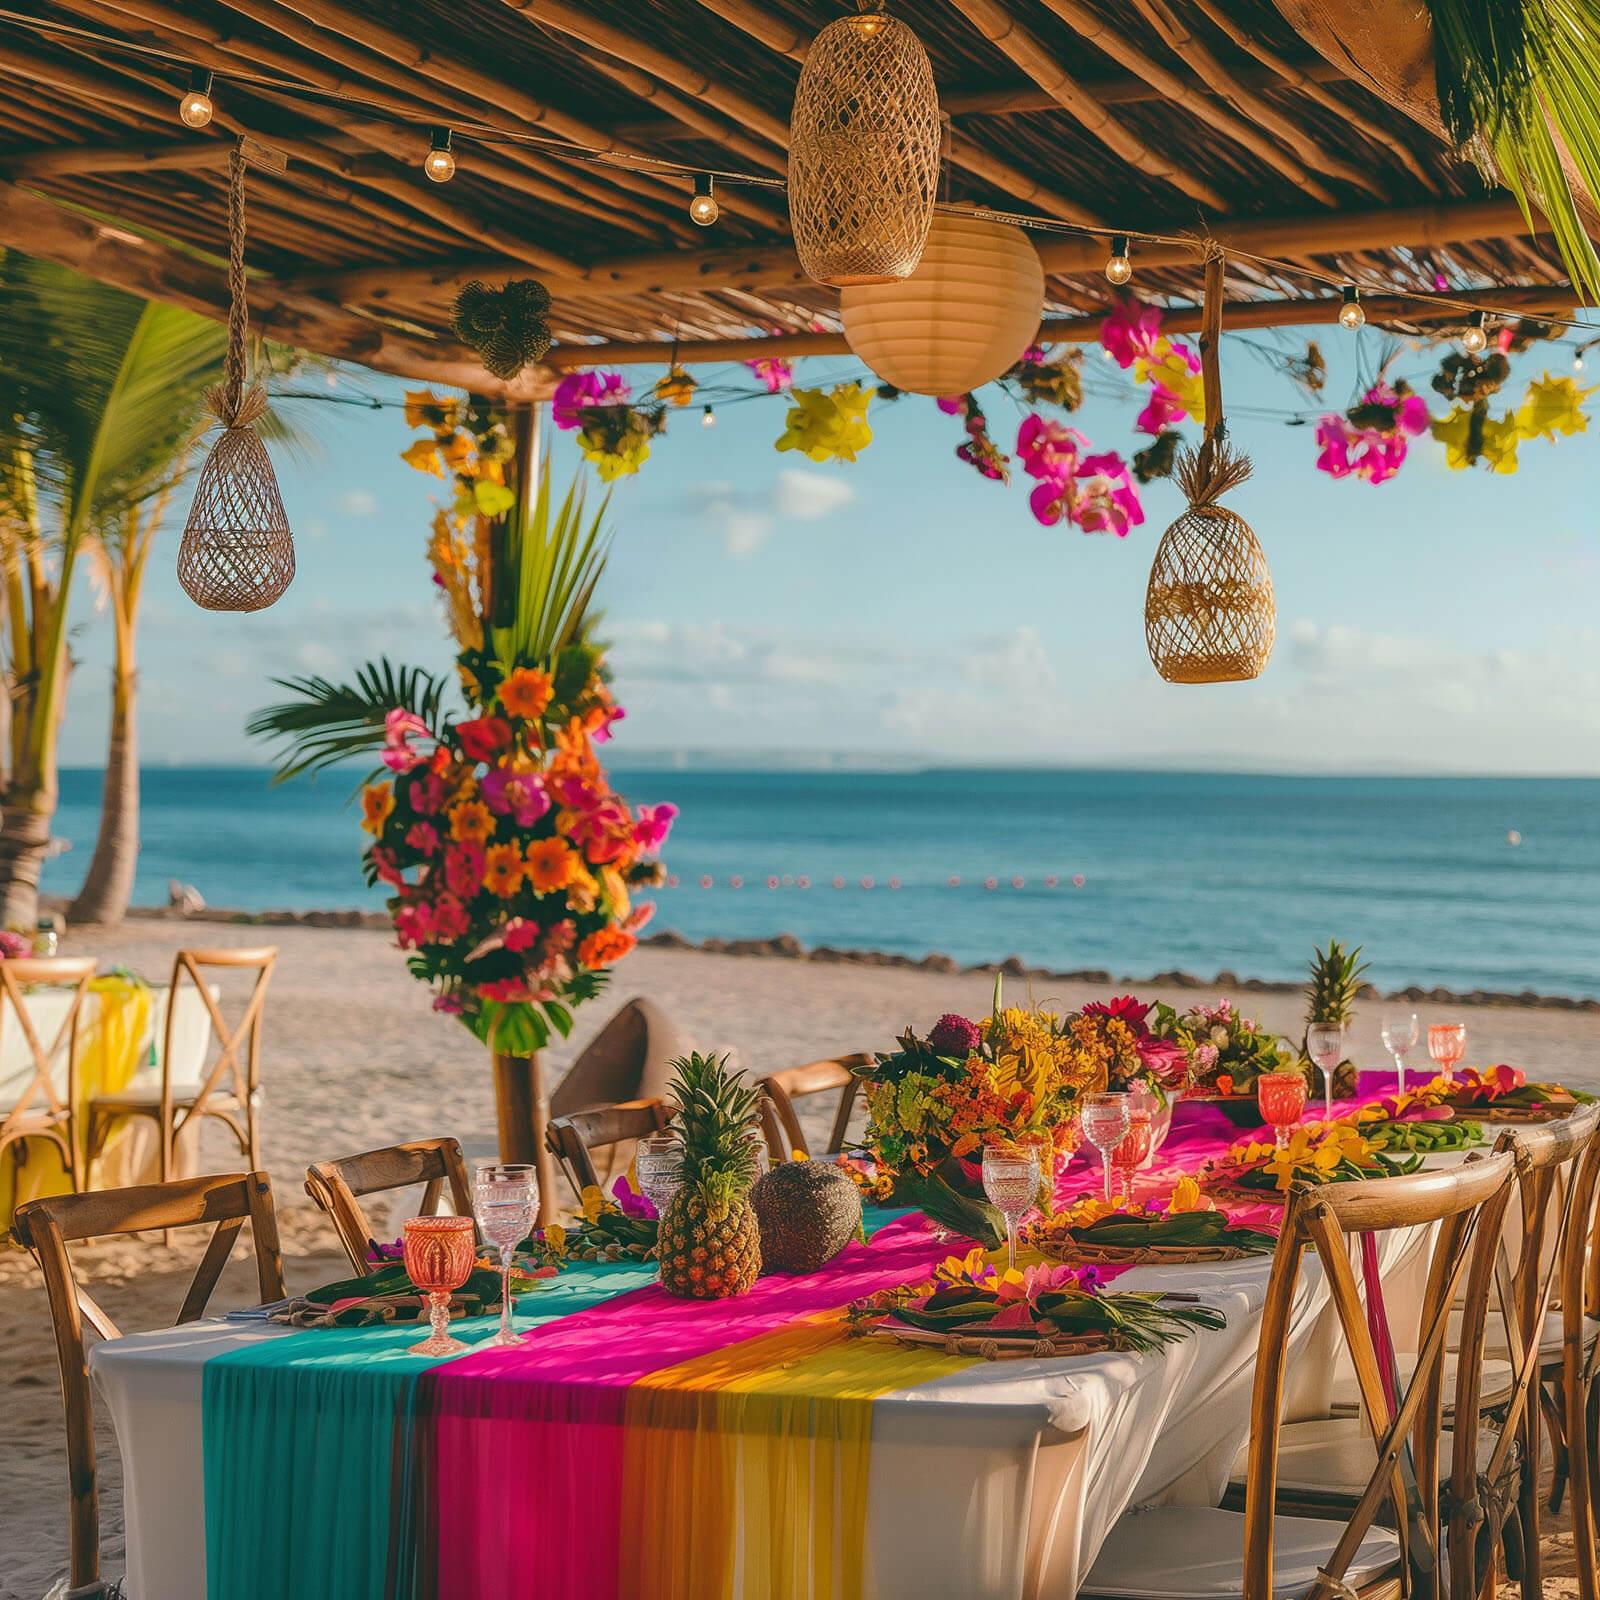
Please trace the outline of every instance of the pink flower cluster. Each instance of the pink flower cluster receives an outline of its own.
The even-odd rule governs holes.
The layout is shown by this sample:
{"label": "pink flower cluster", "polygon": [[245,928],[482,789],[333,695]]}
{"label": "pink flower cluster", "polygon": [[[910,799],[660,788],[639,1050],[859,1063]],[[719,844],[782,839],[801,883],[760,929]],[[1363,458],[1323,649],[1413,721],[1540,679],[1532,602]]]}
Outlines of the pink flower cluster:
{"label": "pink flower cluster", "polygon": [[793,382],[793,364],[781,357],[762,357],[745,362],[746,366],[763,382],[769,395],[791,390]]}
{"label": "pink flower cluster", "polygon": [[1080,431],[1033,413],[1025,418],[1019,430],[1016,453],[1028,475],[1040,481],[1030,495],[1030,507],[1039,523],[1052,527],[1064,517],[1087,533],[1112,533],[1121,538],[1145,520],[1138,493],[1126,464],[1116,452],[1085,454],[1090,442]]}
{"label": "pink flower cluster", "polygon": [[1141,431],[1155,436],[1193,412],[1196,381],[1201,370],[1199,355],[1186,343],[1161,334],[1162,309],[1130,299],[1121,300],[1102,325],[1101,344],[1122,369],[1133,368],[1136,380],[1150,383],[1150,399],[1134,424]]}
{"label": "pink flower cluster", "polygon": [[1322,416],[1316,430],[1316,443],[1322,448],[1316,463],[1317,469],[1334,477],[1356,476],[1376,485],[1394,476],[1407,458],[1409,439],[1426,432],[1430,419],[1425,400],[1414,392],[1402,395],[1382,381],[1368,390],[1358,405],[1345,414],[1332,413]]}
{"label": "pink flower cluster", "polygon": [[552,397],[552,417],[557,427],[569,431],[583,427],[582,411],[589,408],[626,404],[631,398],[631,387],[622,374],[614,372],[582,371],[570,373],[559,382]]}

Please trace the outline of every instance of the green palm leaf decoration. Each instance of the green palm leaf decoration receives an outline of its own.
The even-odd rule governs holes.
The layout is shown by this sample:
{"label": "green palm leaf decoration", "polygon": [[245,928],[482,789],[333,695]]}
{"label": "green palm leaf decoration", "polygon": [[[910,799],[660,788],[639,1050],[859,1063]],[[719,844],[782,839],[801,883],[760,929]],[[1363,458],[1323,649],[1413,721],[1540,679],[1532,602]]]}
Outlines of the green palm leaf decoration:
{"label": "green palm leaf decoration", "polygon": [[394,665],[386,657],[358,669],[353,683],[334,683],[320,676],[272,680],[295,698],[256,711],[246,723],[249,736],[277,741],[281,746],[274,784],[363,756],[375,756],[383,746],[387,713],[398,707],[412,712],[433,728],[440,724],[449,680],[416,667]]}

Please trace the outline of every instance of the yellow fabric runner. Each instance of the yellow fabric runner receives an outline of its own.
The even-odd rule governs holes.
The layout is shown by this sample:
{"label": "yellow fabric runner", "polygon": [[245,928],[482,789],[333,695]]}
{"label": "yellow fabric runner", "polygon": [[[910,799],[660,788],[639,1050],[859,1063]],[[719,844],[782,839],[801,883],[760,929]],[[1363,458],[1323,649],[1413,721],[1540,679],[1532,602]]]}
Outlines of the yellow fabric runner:
{"label": "yellow fabric runner", "polygon": [[[75,1140],[81,1161],[89,1100],[95,1095],[123,1090],[139,1071],[150,1029],[152,994],[146,983],[116,974],[109,974],[93,979],[80,1023],[78,1063],[78,1094],[70,1136]],[[15,1206],[39,1196],[69,1192],[70,1182],[58,1149],[47,1140],[29,1140],[26,1160],[19,1166],[14,1145],[0,1162],[0,1230],[8,1235]],[[109,1163],[117,1145],[130,1130],[124,1119],[105,1142],[102,1160]],[[60,1070],[65,1077],[64,1053]]]}
{"label": "yellow fabric runner", "polygon": [[629,1508],[632,1533],[622,1552],[619,1593],[642,1600],[731,1600],[737,1575],[740,1600],[861,1600],[874,1398],[969,1367],[974,1359],[906,1349],[886,1340],[847,1337],[841,1312],[829,1312],[650,1375],[633,1386],[626,1396],[622,1504]]}

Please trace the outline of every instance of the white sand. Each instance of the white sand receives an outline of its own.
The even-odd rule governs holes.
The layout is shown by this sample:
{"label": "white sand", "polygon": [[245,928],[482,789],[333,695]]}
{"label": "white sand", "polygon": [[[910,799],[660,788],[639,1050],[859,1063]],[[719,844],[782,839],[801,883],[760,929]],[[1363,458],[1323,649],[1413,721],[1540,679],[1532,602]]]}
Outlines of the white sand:
{"label": "white sand", "polygon": [[[164,982],[177,946],[275,943],[282,953],[267,1008],[263,1081],[265,1159],[274,1179],[291,1290],[309,1288],[342,1270],[329,1231],[304,1198],[302,1184],[307,1162],[418,1136],[452,1132],[473,1159],[494,1154],[494,1107],[486,1053],[457,1022],[430,1012],[428,993],[408,975],[387,934],[369,931],[132,922],[113,932],[74,934],[66,947]],[[576,1037],[550,1053],[552,1082],[623,999],[646,994],[671,1011],[701,1048],[732,1049],[756,1073],[843,1051],[887,1047],[907,1023],[924,1027],[945,1010],[984,1015],[993,981],[988,977],[646,948],[624,963],[608,997],[582,1012]],[[6,1420],[0,1434],[0,1600],[37,1600],[65,1567],[67,1487],[61,1417],[50,1325],[37,1270],[25,1255],[0,1250],[0,1386]],[[1566,1010],[1459,1006],[1469,1025],[1469,1061],[1512,1061],[1537,1076],[1600,1089],[1600,1015]],[[85,1250],[80,1263],[109,1312],[129,1329],[157,1325],[174,1314],[198,1249],[132,1241]],[[104,1570],[119,1572],[122,1541],[120,1472],[113,1434],[99,1423]],[[1297,995],[1244,996],[1244,1008],[1280,1032],[1298,1031],[1302,1003]],[[1378,1040],[1380,1002],[1358,1013],[1351,1054],[1365,1067],[1385,1064]],[[218,1306],[248,1301],[253,1271],[238,1261],[225,1279]],[[1096,991],[1063,984],[1034,992],[1033,999],[1075,1006]],[[223,1139],[211,1134],[204,1164],[219,1171],[238,1167]],[[1192,1005],[1197,993],[1140,988],[1141,996]],[[1029,986],[1013,979],[1008,990],[1019,997]]]}

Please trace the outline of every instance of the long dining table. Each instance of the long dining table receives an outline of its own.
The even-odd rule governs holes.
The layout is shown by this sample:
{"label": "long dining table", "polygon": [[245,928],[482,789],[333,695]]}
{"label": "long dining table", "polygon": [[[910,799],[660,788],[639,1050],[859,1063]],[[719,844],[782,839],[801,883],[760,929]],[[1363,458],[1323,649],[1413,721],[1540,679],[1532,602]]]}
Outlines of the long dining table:
{"label": "long dining table", "polygon": [[[519,1347],[489,1348],[490,1318],[455,1325],[473,1351],[441,1362],[407,1355],[415,1326],[298,1330],[254,1318],[223,1317],[99,1344],[89,1362],[115,1423],[123,1458],[130,1600],[276,1600],[285,1593],[422,1600],[525,1594],[547,1600],[713,1600],[717,1598],[1069,1600],[1122,1512],[1149,1503],[1217,1504],[1247,1431],[1256,1344],[1270,1258],[1121,1270],[1116,1289],[1183,1290],[1227,1318],[1158,1351],[991,1361],[849,1335],[844,1306],[878,1289],[924,1280],[955,1247],[920,1214],[877,1212],[867,1238],[809,1277],[763,1276],[750,1294],[719,1303],[669,1299],[645,1264],[575,1264],[518,1303]],[[1288,1414],[1324,1414],[1336,1371],[1320,1273],[1308,1258],[1290,1335],[1296,1354]],[[1180,1105],[1147,1189],[1157,1194],[1241,1133],[1210,1107]],[[1399,1232],[1380,1242],[1384,1281],[1417,1280],[1427,1238]],[[1062,1193],[1085,1193],[1097,1177],[1083,1161],[1068,1167]]]}

